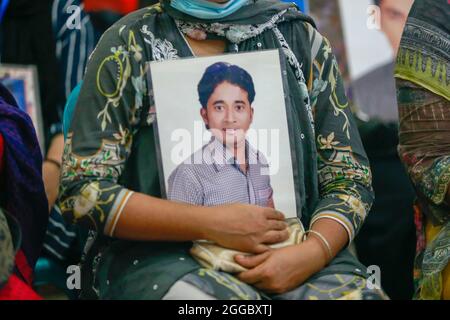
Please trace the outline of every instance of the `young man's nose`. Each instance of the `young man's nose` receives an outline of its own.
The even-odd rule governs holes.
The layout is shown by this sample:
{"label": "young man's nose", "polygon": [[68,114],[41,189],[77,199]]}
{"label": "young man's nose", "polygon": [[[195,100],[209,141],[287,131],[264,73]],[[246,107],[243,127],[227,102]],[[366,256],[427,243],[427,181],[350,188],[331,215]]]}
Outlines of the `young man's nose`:
{"label": "young man's nose", "polygon": [[232,109],[227,109],[225,115],[225,121],[227,122],[234,123],[236,120],[235,113],[234,115],[234,110]]}

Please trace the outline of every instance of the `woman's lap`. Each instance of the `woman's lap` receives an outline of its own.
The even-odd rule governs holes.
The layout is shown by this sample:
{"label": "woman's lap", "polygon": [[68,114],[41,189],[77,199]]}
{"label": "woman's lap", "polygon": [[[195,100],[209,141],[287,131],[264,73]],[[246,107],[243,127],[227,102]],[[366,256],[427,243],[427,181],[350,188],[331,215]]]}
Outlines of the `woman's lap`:
{"label": "woman's lap", "polygon": [[[380,299],[385,297],[381,290],[368,289],[367,282],[368,275],[365,268],[348,250],[344,250],[326,267],[297,288],[281,295],[268,295],[252,286],[242,282],[233,275],[223,272],[202,268],[194,261],[190,262],[192,258],[182,250],[171,253],[166,247],[162,254],[166,259],[163,264],[153,262],[152,257],[158,256],[157,250],[142,250],[147,246],[133,246],[124,252],[124,248],[119,247],[121,254],[104,260],[97,275],[99,284],[98,291],[100,299],[191,299],[250,300],[271,299],[294,300],[323,299],[338,299],[352,293],[353,298],[366,299]],[[185,272],[179,273],[180,266],[186,264]],[[148,256],[151,251],[152,255]]]}
{"label": "woman's lap", "polygon": [[173,287],[179,286],[179,283],[189,284],[193,290],[177,291],[177,299],[195,299],[195,292],[199,290],[208,296],[216,299],[225,300],[233,299],[246,300],[274,299],[279,300],[324,300],[347,299],[368,299],[375,300],[388,298],[383,291],[368,286],[367,274],[364,266],[359,263],[355,257],[348,252],[348,250],[343,250],[334,260],[330,265],[298,287],[288,292],[278,295],[268,295],[249,285],[242,282],[231,274],[202,268],[188,273],[175,283]]}
{"label": "woman's lap", "polygon": [[[312,278],[300,286],[288,292],[278,295],[267,295],[253,287],[242,282],[232,275],[223,272],[205,269],[200,269],[184,276],[183,278],[176,282],[164,299],[185,299],[192,300],[209,298],[223,300],[258,300],[262,299],[287,300],[325,300],[348,299],[368,299],[377,300],[386,298],[385,294],[380,290],[368,288],[366,279],[358,275],[350,274],[333,274]],[[179,290],[182,286],[184,290]],[[204,293],[199,295],[198,292]]]}
{"label": "woman's lap", "polygon": [[182,280],[179,280],[174,284],[164,296],[161,300],[181,300],[185,299],[194,300],[216,300],[216,298],[206,293],[199,288],[189,283]]}

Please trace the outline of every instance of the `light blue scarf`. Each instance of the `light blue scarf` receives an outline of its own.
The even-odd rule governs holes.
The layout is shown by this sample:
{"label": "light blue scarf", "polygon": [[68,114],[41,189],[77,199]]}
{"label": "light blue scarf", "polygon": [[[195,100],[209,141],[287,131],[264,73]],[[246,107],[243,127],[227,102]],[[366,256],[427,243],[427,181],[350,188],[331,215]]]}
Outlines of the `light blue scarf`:
{"label": "light blue scarf", "polygon": [[238,10],[242,7],[250,2],[252,0],[230,0],[224,3],[216,3],[205,0],[171,0],[171,6],[176,9],[184,13],[197,18],[202,19],[219,19],[230,15]]}

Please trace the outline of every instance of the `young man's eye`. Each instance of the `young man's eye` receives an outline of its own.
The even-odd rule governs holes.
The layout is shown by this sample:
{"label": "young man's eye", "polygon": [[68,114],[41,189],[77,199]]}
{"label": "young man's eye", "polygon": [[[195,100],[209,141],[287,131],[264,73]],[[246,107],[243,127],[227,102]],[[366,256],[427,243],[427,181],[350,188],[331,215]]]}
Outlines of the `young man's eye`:
{"label": "young man's eye", "polygon": [[237,111],[241,111],[244,110],[245,106],[243,105],[236,105],[236,107],[235,107]]}
{"label": "young man's eye", "polygon": [[214,107],[216,111],[222,111],[223,110],[223,106],[219,105],[215,105]]}
{"label": "young man's eye", "polygon": [[387,14],[389,18],[394,20],[395,19],[403,19],[404,17],[404,15],[400,12],[396,10],[389,10],[388,9]]}

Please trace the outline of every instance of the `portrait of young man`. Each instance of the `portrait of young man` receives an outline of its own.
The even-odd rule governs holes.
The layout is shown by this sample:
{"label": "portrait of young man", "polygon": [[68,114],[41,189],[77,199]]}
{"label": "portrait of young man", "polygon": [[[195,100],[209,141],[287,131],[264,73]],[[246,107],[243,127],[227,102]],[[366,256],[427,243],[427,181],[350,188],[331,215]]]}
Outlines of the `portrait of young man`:
{"label": "portrait of young man", "polygon": [[246,138],[247,133],[253,121],[254,109],[252,105],[256,96],[255,87],[251,75],[241,67],[222,62],[217,62],[207,68],[198,85],[198,93],[201,106],[200,113],[206,127],[211,133],[211,140],[175,169],[169,177],[169,185],[168,196],[170,200],[179,201],[199,205],[213,206],[228,203],[240,203],[257,205],[267,207],[274,207],[273,196],[267,161],[263,153],[255,149]]}
{"label": "portrait of young man", "polygon": [[159,148],[158,161],[161,172],[159,176],[160,187],[163,197],[176,202],[209,207],[230,204],[254,205],[286,212],[287,217],[296,217],[299,209],[299,196],[296,192],[295,161],[290,143],[281,143],[290,139],[289,110],[286,106],[285,83],[279,50],[268,50],[255,53],[242,53],[150,63],[148,75],[154,86],[154,102],[153,113],[157,126],[155,141]]}

